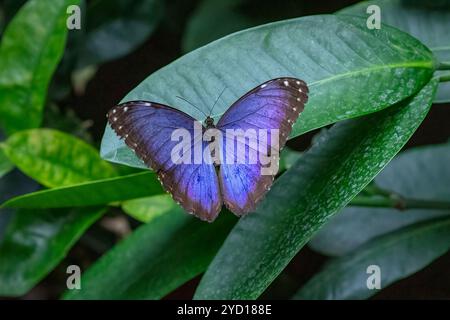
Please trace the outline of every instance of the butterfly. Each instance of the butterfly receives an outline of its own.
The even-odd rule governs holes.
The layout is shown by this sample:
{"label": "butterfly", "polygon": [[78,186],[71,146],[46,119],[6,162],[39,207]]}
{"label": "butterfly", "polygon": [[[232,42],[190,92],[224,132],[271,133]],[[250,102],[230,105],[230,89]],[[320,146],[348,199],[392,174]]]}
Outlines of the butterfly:
{"label": "butterfly", "polygon": [[[259,156],[267,156],[275,158],[286,142],[292,128],[308,99],[308,88],[305,82],[299,79],[287,77],[270,80],[254,88],[231,105],[215,125],[213,119],[209,114],[200,126],[202,134],[212,128],[223,134],[222,158],[210,152],[213,139],[206,141],[199,135],[195,125],[198,121],[186,113],[166,105],[147,101],[131,101],[120,104],[111,109],[107,114],[108,122],[116,133],[150,169],[155,171],[164,189],[188,212],[203,220],[211,222],[217,217],[223,205],[238,216],[254,211],[257,205],[272,185],[276,172],[262,175],[263,163],[247,163],[236,160],[236,155],[230,156],[231,162],[222,160],[241,146],[241,157],[247,159],[251,151],[256,150],[246,139],[236,140],[235,145],[231,144],[226,133],[241,130],[245,132],[252,130],[277,130],[277,135],[270,133],[264,137],[258,135],[256,140],[265,140],[268,146],[257,150]],[[173,149],[181,143],[173,139],[174,130],[182,129],[189,134],[187,142],[182,147],[189,152],[196,148],[209,151],[203,153],[205,161],[189,163],[173,163]],[[190,152],[187,159],[192,159]]]}

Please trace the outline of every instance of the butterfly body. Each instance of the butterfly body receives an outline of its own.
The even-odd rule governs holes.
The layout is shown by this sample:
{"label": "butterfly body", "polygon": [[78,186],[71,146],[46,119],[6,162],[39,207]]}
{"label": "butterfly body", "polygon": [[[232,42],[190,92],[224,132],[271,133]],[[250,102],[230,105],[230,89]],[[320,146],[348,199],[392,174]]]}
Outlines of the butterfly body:
{"label": "butterfly body", "polygon": [[216,128],[214,123],[214,119],[209,116],[208,116],[205,121],[206,129],[214,129]]}
{"label": "butterfly body", "polygon": [[[207,116],[202,126],[197,120],[185,113],[171,107],[156,103],[144,101],[133,101],[121,104],[113,108],[108,114],[109,123],[115,131],[125,142],[148,166],[156,172],[163,186],[185,210],[204,220],[214,221],[224,203],[234,213],[239,216],[255,210],[258,203],[271,186],[278,167],[278,152],[284,145],[294,124],[307,101],[308,88],[302,80],[291,78],[278,78],[266,82],[250,91],[232,105],[215,124],[213,117]],[[276,168],[272,169],[272,158],[276,160]],[[232,140],[229,133],[234,134]],[[173,151],[181,149],[179,153]]]}

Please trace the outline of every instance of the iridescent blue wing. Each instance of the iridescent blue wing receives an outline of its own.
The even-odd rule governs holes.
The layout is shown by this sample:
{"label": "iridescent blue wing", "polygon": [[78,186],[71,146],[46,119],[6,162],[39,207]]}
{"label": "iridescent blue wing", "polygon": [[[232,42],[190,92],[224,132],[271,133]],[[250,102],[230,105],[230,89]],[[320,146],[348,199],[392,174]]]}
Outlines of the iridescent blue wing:
{"label": "iridescent blue wing", "polygon": [[108,114],[108,121],[114,130],[147,166],[156,172],[163,186],[186,211],[195,215],[203,220],[212,221],[217,217],[222,205],[217,175],[214,166],[205,161],[200,164],[193,164],[193,158],[191,164],[174,163],[171,157],[171,153],[178,141],[172,141],[171,136],[173,131],[180,128],[188,130],[192,138],[189,145],[193,157],[195,147],[207,148],[207,143],[202,141],[200,131],[200,136],[194,132],[194,118],[176,109],[164,105],[142,101],[132,101],[115,106]]}
{"label": "iridescent blue wing", "polygon": [[[248,160],[251,147],[248,142],[229,139],[226,133],[228,129],[240,129],[244,130],[251,129],[267,131],[267,148],[262,150],[258,149],[258,156],[275,157],[274,161],[278,161],[278,153],[285,144],[292,128],[307,101],[308,87],[304,81],[293,78],[278,78],[266,82],[250,91],[232,105],[224,114],[218,122],[217,127],[228,138],[224,138],[224,159],[227,155],[226,144],[235,143],[234,148],[229,148],[236,152],[238,144],[244,144],[245,153],[244,157]],[[270,174],[262,174],[261,170],[263,166],[259,160],[256,164],[248,163],[238,163],[236,154],[233,162],[222,160],[220,167],[219,180],[224,203],[231,211],[238,215],[242,215],[249,212],[254,211],[258,202],[270,188],[279,165],[276,162],[276,170]],[[275,143],[276,137],[270,133],[270,129],[279,129],[278,149]]]}

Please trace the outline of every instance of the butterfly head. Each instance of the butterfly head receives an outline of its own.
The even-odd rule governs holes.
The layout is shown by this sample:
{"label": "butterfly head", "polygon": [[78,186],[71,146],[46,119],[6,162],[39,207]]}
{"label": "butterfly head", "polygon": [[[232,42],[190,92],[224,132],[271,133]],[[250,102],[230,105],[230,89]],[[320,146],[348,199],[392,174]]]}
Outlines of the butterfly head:
{"label": "butterfly head", "polygon": [[207,129],[214,128],[215,128],[214,119],[212,117],[208,116],[207,117],[205,120],[205,124]]}

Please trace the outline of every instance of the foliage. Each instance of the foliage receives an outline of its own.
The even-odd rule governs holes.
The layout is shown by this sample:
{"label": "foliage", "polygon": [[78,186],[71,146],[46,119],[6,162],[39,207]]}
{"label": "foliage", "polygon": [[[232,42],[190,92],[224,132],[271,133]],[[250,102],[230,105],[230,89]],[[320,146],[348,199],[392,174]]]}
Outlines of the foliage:
{"label": "foliage", "polygon": [[[188,53],[150,75],[124,97],[123,101],[141,99],[169,104],[201,120],[205,119],[199,110],[175,98],[181,95],[207,113],[219,93],[226,88],[215,109],[218,119],[235,100],[260,83],[279,76],[292,76],[306,80],[310,90],[309,102],[293,129],[291,139],[323,127],[306,151],[284,150],[281,156],[280,173],[271,190],[256,211],[239,220],[224,208],[217,222],[208,224],[189,216],[165,194],[156,178],[107,125],[101,142],[88,133],[86,122],[79,119],[73,106],[64,102],[71,94],[81,94],[98,69],[113,60],[129,55],[145,42],[155,32],[164,34],[173,22],[169,15],[180,3],[164,6],[161,0],[112,1],[30,0],[25,3],[5,1],[0,7],[0,222],[0,295],[8,297],[25,295],[57,267],[63,265],[70,249],[94,226],[113,234],[104,226],[105,218],[123,217],[132,230],[126,238],[99,251],[104,254],[82,274],[83,290],[65,292],[64,299],[160,299],[204,272],[195,293],[195,299],[257,299],[307,243],[312,249],[332,257],[327,265],[304,285],[293,298],[304,299],[364,299],[372,295],[365,286],[367,264],[378,264],[384,269],[384,286],[411,275],[449,250],[448,144],[418,148],[399,153],[429,113],[432,103],[449,101],[449,9],[404,4],[401,0],[378,0],[361,3],[330,15],[316,15],[290,19],[285,9],[281,21],[260,25],[273,20],[268,16],[257,18],[244,9],[252,3],[243,0],[229,1],[218,0],[202,2],[188,22],[181,45]],[[78,4],[83,8],[83,30],[68,31],[66,27],[67,5]],[[379,30],[367,29],[367,4],[382,6],[384,23]],[[204,32],[221,21],[228,21],[212,33]]]}

